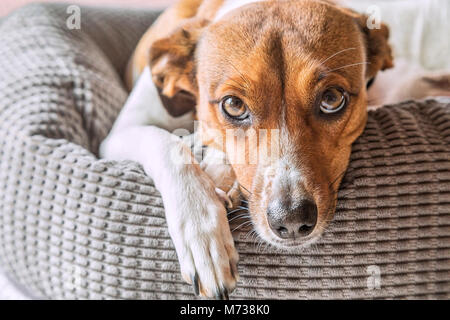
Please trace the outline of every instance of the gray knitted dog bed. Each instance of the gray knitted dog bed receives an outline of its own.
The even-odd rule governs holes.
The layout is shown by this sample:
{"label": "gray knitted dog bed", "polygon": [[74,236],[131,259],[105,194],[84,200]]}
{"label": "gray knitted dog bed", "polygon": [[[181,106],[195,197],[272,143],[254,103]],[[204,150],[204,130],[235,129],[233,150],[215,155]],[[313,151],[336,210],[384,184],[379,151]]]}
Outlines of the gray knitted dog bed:
{"label": "gray knitted dog bed", "polygon": [[[176,256],[166,228],[162,202],[151,181],[137,163],[99,160],[96,156],[99,143],[106,135],[127,97],[121,79],[126,62],[139,38],[156,16],[150,12],[81,8],[81,30],[66,29],[66,7],[55,5],[31,5],[16,12],[0,23],[0,267],[34,296],[44,298],[119,298],[148,299],[193,298],[192,288],[181,280]],[[259,244],[249,235],[249,228],[240,227],[234,233],[240,258],[239,270],[241,279],[231,298],[450,298],[450,101],[430,100],[383,107],[371,113],[366,130],[354,145],[351,162],[339,194],[339,203],[334,220],[320,242],[310,248],[294,252],[282,252]]]}

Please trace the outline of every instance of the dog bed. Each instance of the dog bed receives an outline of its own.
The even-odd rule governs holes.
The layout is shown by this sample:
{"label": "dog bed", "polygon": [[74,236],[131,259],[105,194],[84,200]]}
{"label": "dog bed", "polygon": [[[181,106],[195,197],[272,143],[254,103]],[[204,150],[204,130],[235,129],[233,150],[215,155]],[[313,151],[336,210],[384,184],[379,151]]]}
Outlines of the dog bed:
{"label": "dog bed", "polygon": [[[121,79],[127,60],[138,40],[158,14],[146,11],[81,8],[81,29],[67,29],[66,5],[38,5],[26,6],[5,19],[0,24],[0,213],[0,268],[36,298],[65,299],[149,299],[194,298],[193,289],[182,281],[176,256],[166,227],[162,201],[151,180],[137,163],[99,160],[97,156],[98,145],[105,137],[127,96]],[[232,226],[240,257],[239,270],[241,279],[231,298],[321,299],[330,298],[450,298],[450,100],[427,100],[383,107],[370,112],[366,130],[354,145],[350,164],[339,193],[339,204],[333,221],[321,240],[310,248],[288,253],[259,244],[240,221],[233,221]]]}

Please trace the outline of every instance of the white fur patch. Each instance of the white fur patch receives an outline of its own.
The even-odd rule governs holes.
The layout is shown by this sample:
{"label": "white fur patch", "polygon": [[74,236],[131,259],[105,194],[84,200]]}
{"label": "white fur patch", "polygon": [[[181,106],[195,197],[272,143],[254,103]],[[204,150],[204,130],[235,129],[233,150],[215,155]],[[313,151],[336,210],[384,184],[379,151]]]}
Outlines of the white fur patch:
{"label": "white fur patch", "polygon": [[192,125],[192,114],[176,118],[170,116],[160,101],[158,92],[152,80],[150,69],[146,68],[136,85],[114,125],[113,130],[103,142],[100,149],[100,156],[113,160],[133,160],[142,164],[146,174],[152,178],[163,199],[168,227],[178,255],[183,276],[188,283],[198,279],[201,295],[213,297],[225,288],[230,292],[234,289],[237,279],[237,266],[238,256],[229,227],[226,210],[222,201],[228,201],[221,191],[217,196],[216,186],[209,176],[200,169],[200,165],[173,161],[173,154],[194,160],[189,146],[169,131]]}
{"label": "white fur patch", "polygon": [[[279,123],[280,133],[281,157],[273,164],[266,169],[264,176],[265,184],[267,186],[271,180],[271,195],[264,195],[268,198],[272,198],[272,201],[278,201],[273,199],[274,195],[277,198],[286,194],[286,192],[290,192],[290,196],[295,200],[301,198],[304,191],[299,188],[304,178],[302,172],[302,166],[296,154],[297,152],[292,143],[294,141],[290,135],[286,122],[286,110],[284,107],[281,112]],[[265,187],[264,190],[268,190]]]}
{"label": "white fur patch", "polygon": [[250,3],[265,1],[263,0],[225,0],[224,3],[221,8],[217,12],[215,17],[214,22],[218,21],[220,19],[229,12],[235,9]]}
{"label": "white fur patch", "polygon": [[179,117],[172,117],[163,105],[161,101],[156,87],[153,82],[151,74],[150,68],[146,67],[139,78],[119,116],[114,124],[112,131],[123,129],[124,127],[140,125],[153,125],[171,132],[176,129],[183,128],[192,131],[193,127],[194,113],[191,111]]}

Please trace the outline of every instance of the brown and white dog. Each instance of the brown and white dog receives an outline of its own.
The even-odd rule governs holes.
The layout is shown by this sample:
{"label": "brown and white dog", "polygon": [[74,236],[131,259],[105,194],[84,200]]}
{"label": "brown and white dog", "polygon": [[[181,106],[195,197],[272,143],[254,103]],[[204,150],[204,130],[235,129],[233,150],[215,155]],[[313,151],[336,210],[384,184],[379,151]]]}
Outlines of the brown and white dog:
{"label": "brown and white dog", "polygon": [[[383,24],[377,30],[366,27],[366,17],[327,1],[311,0],[282,1],[234,0],[182,0],[162,14],[140,41],[129,65],[127,83],[132,93],[108,137],[101,147],[101,156],[112,159],[128,159],[140,162],[161,193],[165,205],[167,222],[180,262],[182,275],[203,296],[225,298],[235,287],[238,275],[236,266],[238,257],[228,223],[225,205],[236,192],[236,185],[245,191],[252,223],[259,236],[270,244],[281,247],[305,246],[317,240],[334,214],[339,184],[348,164],[352,144],[364,129],[367,116],[367,83],[381,70],[393,67],[387,27]],[[208,164],[208,157],[201,163],[195,163],[190,148],[169,131],[182,127],[195,116],[208,130],[202,132],[203,142],[228,158],[236,158],[236,149],[217,144],[218,136],[225,136],[228,129],[255,130],[277,130],[280,147],[275,159],[250,162],[246,156],[245,161],[228,165]],[[193,164],[170,161],[174,153],[192,160]],[[246,139],[260,147],[261,140],[248,134]]]}

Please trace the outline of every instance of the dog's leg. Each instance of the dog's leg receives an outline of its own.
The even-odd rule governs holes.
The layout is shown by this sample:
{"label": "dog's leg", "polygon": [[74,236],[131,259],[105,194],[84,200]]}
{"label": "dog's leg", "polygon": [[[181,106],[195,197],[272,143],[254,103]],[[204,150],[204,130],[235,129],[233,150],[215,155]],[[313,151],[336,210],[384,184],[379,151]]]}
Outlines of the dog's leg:
{"label": "dog's leg", "polygon": [[[224,205],[216,193],[214,183],[196,162],[189,147],[178,137],[161,128],[149,124],[156,124],[167,129],[169,124],[161,123],[161,117],[154,119],[154,112],[146,110],[150,107],[141,101],[159,101],[156,90],[150,78],[146,80],[140,80],[106,140],[102,143],[100,153],[102,157],[115,160],[133,160],[142,164],[145,171],[154,181],[156,187],[161,193],[165,208],[168,228],[176,249],[184,279],[193,285],[196,292],[204,296],[226,298],[236,285],[238,257],[228,223]],[[146,96],[150,91],[152,96]]]}

